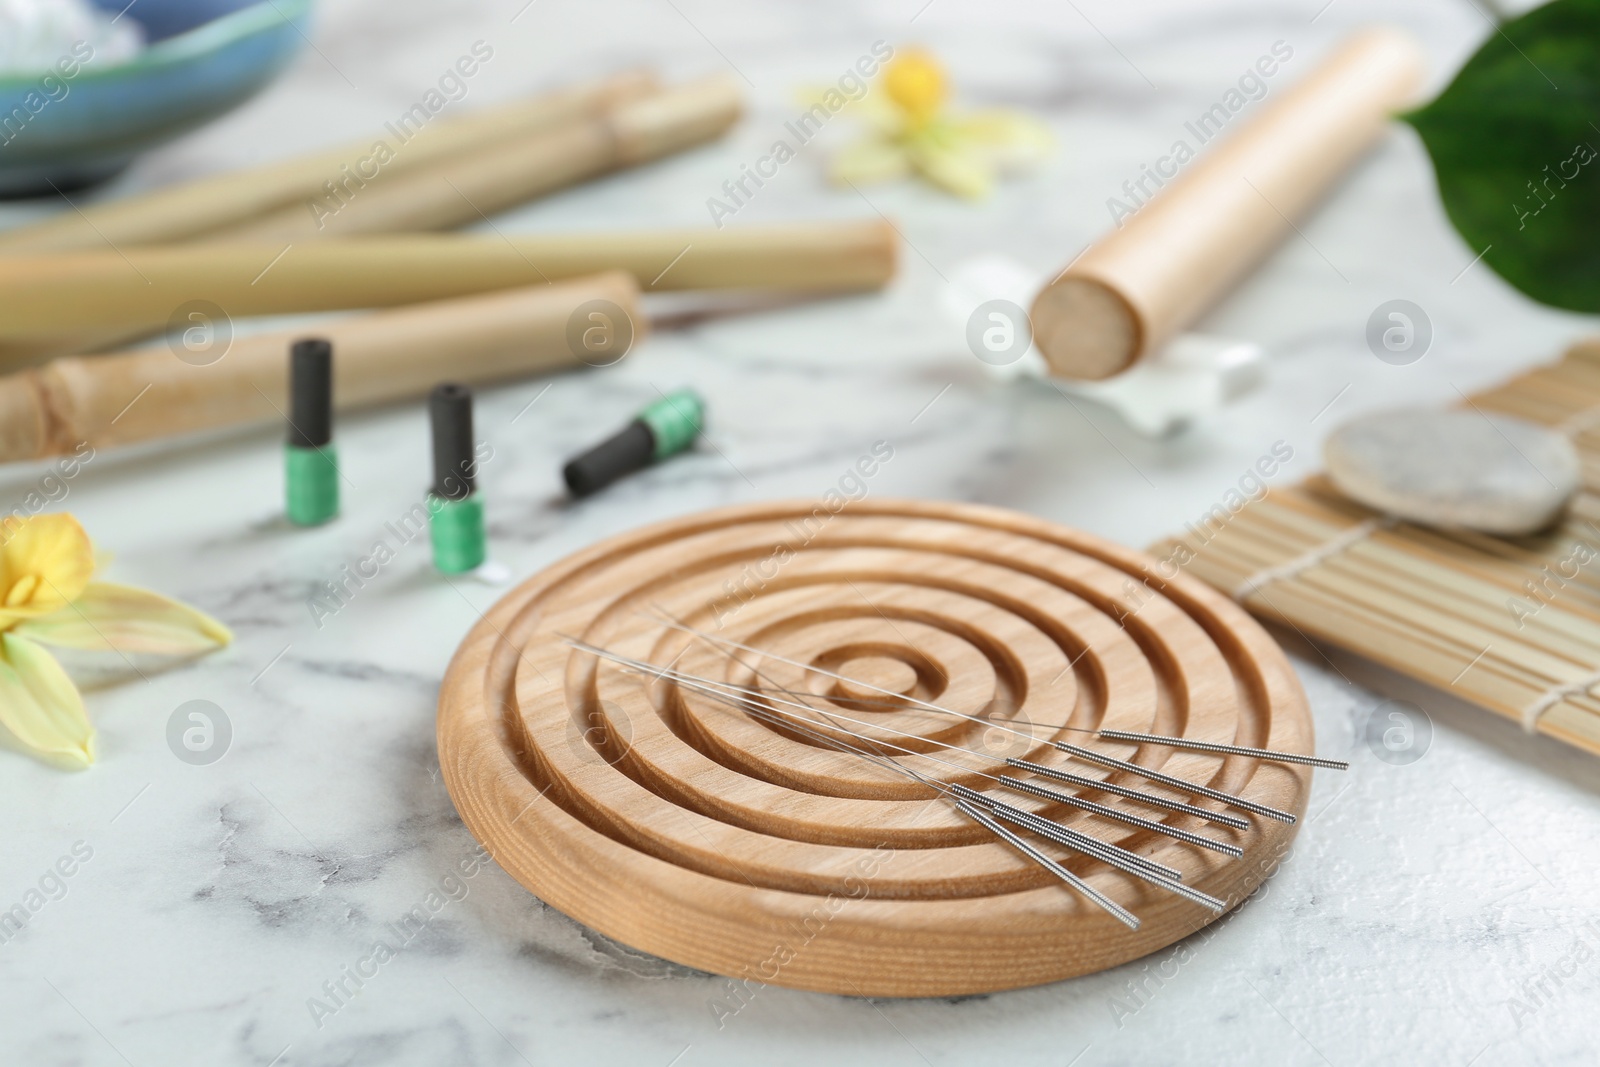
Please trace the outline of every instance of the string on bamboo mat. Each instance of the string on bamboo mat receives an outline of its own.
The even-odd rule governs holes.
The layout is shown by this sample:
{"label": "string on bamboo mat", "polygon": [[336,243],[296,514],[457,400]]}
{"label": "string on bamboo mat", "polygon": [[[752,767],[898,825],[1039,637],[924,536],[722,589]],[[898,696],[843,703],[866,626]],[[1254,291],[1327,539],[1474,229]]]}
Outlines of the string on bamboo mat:
{"label": "string on bamboo mat", "polygon": [[1538,721],[1542,715],[1559,702],[1572,696],[1589,695],[1589,690],[1600,683],[1600,670],[1596,670],[1575,681],[1552,687],[1533,702],[1522,712],[1521,721],[1524,730],[1529,733],[1536,733]]}
{"label": "string on bamboo mat", "polygon": [[1260,569],[1252,574],[1236,587],[1232,594],[1233,598],[1242,603],[1250,596],[1272,583],[1289,579],[1340,554],[1382,529],[1392,528],[1397,520],[1384,516],[1366,520],[1331,539],[1282,563]]}

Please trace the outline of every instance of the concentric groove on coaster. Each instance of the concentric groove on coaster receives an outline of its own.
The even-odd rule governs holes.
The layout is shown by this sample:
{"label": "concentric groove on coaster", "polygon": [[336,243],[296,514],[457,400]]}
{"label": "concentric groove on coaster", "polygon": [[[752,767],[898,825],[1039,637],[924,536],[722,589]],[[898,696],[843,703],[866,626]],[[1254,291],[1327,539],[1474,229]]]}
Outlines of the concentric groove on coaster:
{"label": "concentric groove on coaster", "polygon": [[[745,505],[660,524],[601,543],[543,571],[508,594],[461,644],[441,693],[439,741],[446,782],[466,824],[523,885],[569,915],[632,946],[720,974],[741,975],[781,947],[804,943],[767,982],[845,993],[930,996],[1017,987],[1095,970],[1148,953],[1202,927],[1212,915],[1097,862],[1046,846],[1075,872],[1146,921],[1131,933],[913,782],[807,736],[572,648],[564,636],[733,685],[770,684],[810,694],[855,732],[937,757],[903,759],[943,782],[993,788],[994,760],[1016,755],[1100,778],[1098,767],[1066,761],[1048,740],[1089,741],[1064,727],[1131,729],[1308,753],[1312,740],[1304,697],[1280,650],[1239,608],[1195,581],[1146,579],[1146,556],[1002,509],[928,502],[858,501],[834,515],[806,502]],[[1203,827],[1246,850],[1240,861],[1069,808],[1009,794],[1006,800],[1184,871],[1186,883],[1235,903],[1250,892],[1285,853],[1294,827],[1256,821],[1248,831]],[[1305,809],[1309,770],[1161,748],[1094,744],[1115,755],[1298,813]],[[1002,726],[970,722],[825,678],[794,663],[875,672],[895,690]],[[736,659],[670,624],[673,619],[768,652]],[[1205,824],[1101,793],[1091,798],[1192,831]]]}

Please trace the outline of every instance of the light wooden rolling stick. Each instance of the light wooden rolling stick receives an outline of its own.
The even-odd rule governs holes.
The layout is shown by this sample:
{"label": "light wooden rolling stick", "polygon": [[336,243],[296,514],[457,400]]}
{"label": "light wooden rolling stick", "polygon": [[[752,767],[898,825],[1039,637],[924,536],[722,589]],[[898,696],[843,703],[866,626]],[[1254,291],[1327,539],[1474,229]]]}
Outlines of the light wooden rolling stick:
{"label": "light wooden rolling stick", "polygon": [[1377,28],[1357,33],[1301,81],[1169,182],[1127,222],[1091,247],[1036,296],[1031,313],[1034,340],[1056,376],[1099,380],[1121,372],[1171,339],[1197,319],[1295,228],[1295,224],[1381,135],[1392,113],[1409,102],[1421,80],[1422,60],[1416,45],[1399,31]]}

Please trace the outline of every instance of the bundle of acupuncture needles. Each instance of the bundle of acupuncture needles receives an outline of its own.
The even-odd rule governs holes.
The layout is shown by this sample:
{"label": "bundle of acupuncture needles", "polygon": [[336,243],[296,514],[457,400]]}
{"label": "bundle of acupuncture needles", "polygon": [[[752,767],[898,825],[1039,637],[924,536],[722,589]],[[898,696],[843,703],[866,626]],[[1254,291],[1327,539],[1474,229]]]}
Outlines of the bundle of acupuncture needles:
{"label": "bundle of acupuncture needles", "polygon": [[[858,718],[842,711],[914,707],[998,729],[1036,743],[1042,740],[1033,730],[1084,732],[1093,739],[1124,744],[1150,744],[1205,753],[1344,770],[1347,763],[1308,755],[1155,734],[1003,720],[965,713],[698,629],[671,618],[655,620],[709,646],[766,684],[740,685],[637,659],[567,636],[566,644],[644,677],[671,684],[827,748],[852,755],[920,785],[1129,928],[1137,930],[1141,920],[1003,822],[1076,853],[1098,860],[1145,882],[1218,913],[1227,909],[1224,901],[1183,883],[1182,872],[965,785],[944,782],[918,769],[910,761],[938,764],[971,774],[970,768],[882,737],[886,734],[916,740],[948,751],[975,754],[997,765],[994,773],[976,772],[993,786],[1168,837],[1238,859],[1243,853],[1238,846],[1109,806],[1002,771],[1008,769],[1078,789],[1109,793],[1136,803],[1241,831],[1251,825],[1245,818],[1013,756],[999,756]],[[1069,742],[1048,739],[1047,743],[1070,758],[1127,774],[1255,816],[1294,824],[1294,814]],[[784,663],[883,697],[830,699],[824,708],[817,694],[782,686],[740,654]]]}

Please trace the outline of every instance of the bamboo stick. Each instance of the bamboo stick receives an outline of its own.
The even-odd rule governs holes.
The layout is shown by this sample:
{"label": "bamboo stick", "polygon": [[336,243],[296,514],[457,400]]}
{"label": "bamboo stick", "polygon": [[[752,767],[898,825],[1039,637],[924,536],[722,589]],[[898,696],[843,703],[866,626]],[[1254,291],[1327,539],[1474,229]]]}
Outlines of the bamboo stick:
{"label": "bamboo stick", "polygon": [[[1521,595],[1523,579],[1539,574],[1539,568],[1561,560],[1576,540],[1592,545],[1580,535],[1587,531],[1574,530],[1548,553],[1540,554],[1509,543],[1483,538],[1488,543],[1465,552],[1466,545],[1418,526],[1399,525],[1351,547],[1350,552],[1380,555],[1397,566],[1418,567],[1426,572],[1484,581],[1485,588],[1492,586],[1501,598],[1509,594]],[[1296,505],[1296,498],[1287,496],[1281,499],[1270,497],[1251,512],[1251,521],[1244,527],[1265,526],[1268,530],[1287,529],[1290,537],[1298,538],[1287,559],[1326,543],[1331,537],[1326,523],[1310,519]]]}
{"label": "bamboo stick", "polygon": [[326,195],[325,183],[341,183],[347,171],[371,171],[377,145],[382,144],[391,157],[378,168],[378,176],[385,182],[442,160],[603,111],[620,102],[644,96],[655,89],[654,75],[634,70],[586,84],[463,114],[432,119],[404,141],[392,132],[353,141],[331,149],[259,167],[223,173],[61,213],[45,221],[0,233],[0,252],[60,251],[166,243],[184,240],[255,217],[286,204],[303,203]]}
{"label": "bamboo stick", "polygon": [[[1418,640],[1404,622],[1388,624],[1361,602],[1327,597],[1317,591],[1294,582],[1274,592],[1261,613],[1352,651],[1444,690],[1452,691],[1516,721],[1525,708],[1552,687],[1534,680],[1516,680],[1486,665],[1489,655],[1463,674],[1478,650],[1440,648],[1426,638]],[[1597,718],[1580,706],[1564,700],[1563,714],[1569,717],[1565,729],[1591,733],[1600,742],[1600,731],[1593,723],[1585,724],[1582,717]],[[1552,708],[1540,722],[1541,729],[1561,720],[1551,718],[1558,708]]]}
{"label": "bamboo stick", "polygon": [[[1525,687],[1506,712],[1515,716],[1528,702],[1577,673],[1586,673],[1582,659],[1563,664],[1558,659],[1541,656],[1536,646],[1523,652],[1522,658],[1507,658],[1503,649],[1517,641],[1506,639],[1497,646],[1494,640],[1505,636],[1492,627],[1480,633],[1447,624],[1429,629],[1433,617],[1416,611],[1419,603],[1389,596],[1381,584],[1349,580],[1335,581],[1331,562],[1274,583],[1252,594],[1253,606],[1258,612],[1264,608],[1299,629],[1301,625],[1315,633],[1330,630],[1330,619],[1337,617],[1359,626],[1367,647],[1359,650],[1383,661],[1391,644],[1404,648],[1404,656],[1427,655],[1433,664],[1451,664],[1449,673],[1435,684],[1455,682],[1469,666],[1496,674],[1507,683]],[[1295,623],[1302,616],[1281,606],[1285,598],[1315,607],[1304,623]],[[1259,559],[1247,561],[1246,570],[1253,570]]]}
{"label": "bamboo stick", "polygon": [[[1567,673],[1557,661],[1581,665],[1600,652],[1594,626],[1568,614],[1566,632],[1546,624],[1529,633],[1519,632],[1501,600],[1476,597],[1471,586],[1459,580],[1442,584],[1418,580],[1414,570],[1382,565],[1361,551],[1372,546],[1366,541],[1290,579],[1335,596],[1346,597],[1366,608],[1414,628],[1417,634],[1438,638],[1463,653],[1462,668],[1487,646],[1524,648],[1521,662],[1553,680]],[[1542,629],[1542,643],[1533,639]],[[1268,593],[1280,583],[1267,585]],[[1412,568],[1420,561],[1411,557]]]}
{"label": "bamboo stick", "polygon": [[[1545,645],[1567,652],[1574,662],[1587,662],[1593,651],[1600,651],[1600,613],[1586,619],[1568,611],[1560,628],[1535,614],[1520,628],[1506,606],[1506,587],[1479,578],[1473,570],[1453,568],[1447,561],[1433,555],[1404,528],[1377,532],[1301,573],[1307,582],[1329,575],[1342,575],[1352,588],[1366,587],[1365,599],[1383,601],[1396,591],[1410,592],[1419,624],[1428,622],[1437,608],[1445,607],[1435,628],[1444,633],[1460,620],[1472,622],[1508,641],[1540,647],[1532,638],[1537,635]],[[1289,509],[1256,506],[1248,521],[1230,526],[1227,540],[1217,539],[1216,551],[1244,561],[1253,571],[1276,565],[1327,543],[1327,538],[1314,535],[1299,543],[1272,519]]]}
{"label": "bamboo stick", "polygon": [[[213,361],[197,365],[176,358],[166,347],[87,357],[64,357],[43,366],[0,377],[0,463],[74,453],[84,443],[98,449],[229,426],[250,426],[281,420],[287,408],[287,353],[289,342],[309,332],[297,329],[239,338]],[[592,300],[608,300],[632,321],[635,344],[645,329],[635,281],[626,273],[614,272],[548,285],[544,284],[354,316],[310,330],[334,344],[334,401],[343,410],[423,395],[442,378],[474,383],[547,372],[583,364],[569,339],[569,323],[576,309]]]}
{"label": "bamboo stick", "polygon": [[1408,101],[1421,79],[1420,50],[1395,29],[1369,29],[1350,39],[1300,83],[1266,106],[1247,124],[1184,171],[1120,227],[1084,253],[1036,297],[1031,316],[1035,340],[1056,375],[1098,380],[1123,371],[1196,319],[1290,232],[1294,224],[1383,132],[1390,114]]}
{"label": "bamboo stick", "polygon": [[544,194],[623,167],[640,164],[720,136],[737,119],[741,106],[739,92],[726,78],[718,77],[604,107],[589,115],[547,126],[527,136],[481,145],[366,186],[352,185],[333,196],[289,203],[269,213],[201,236],[204,241],[283,243],[362,234],[452,229],[476,222]]}
{"label": "bamboo stick", "polygon": [[[1552,533],[1538,539],[1549,544],[1542,550],[1468,531],[1458,531],[1449,535],[1418,526],[1402,525],[1374,536],[1367,544],[1377,547],[1356,546],[1374,552],[1386,545],[1395,545],[1395,560],[1400,561],[1402,551],[1406,566],[1428,567],[1432,561],[1454,576],[1471,578],[1477,576],[1497,587],[1502,595],[1524,596],[1524,580],[1540,577],[1547,568],[1553,569],[1571,554],[1574,544],[1580,542],[1595,548],[1597,531],[1569,521]],[[1305,513],[1306,503],[1297,495],[1288,494],[1268,498],[1267,507],[1254,509],[1250,515],[1254,521],[1287,522],[1286,515]],[[1600,566],[1592,566],[1565,580],[1568,586],[1577,584],[1590,599],[1600,590]],[[1302,526],[1302,534],[1307,540],[1294,554],[1314,548],[1330,539],[1326,523],[1314,523],[1315,530]]]}
{"label": "bamboo stick", "polygon": [[[1369,578],[1385,591],[1404,585],[1427,597],[1427,606],[1439,598],[1469,601],[1496,609],[1489,617],[1499,626],[1511,616],[1502,609],[1508,586],[1502,576],[1498,582],[1470,568],[1456,569],[1448,558],[1434,555],[1414,536],[1411,528],[1399,527],[1376,532],[1300,572],[1307,575],[1348,570],[1358,579]],[[1244,575],[1280,564],[1329,543],[1327,537],[1296,530],[1274,521],[1286,511],[1258,506],[1205,547],[1203,559],[1211,563],[1226,558]]]}
{"label": "bamboo stick", "polygon": [[[1466,530],[1445,532],[1403,523],[1380,536],[1391,539],[1404,539],[1459,568],[1494,566],[1502,560],[1521,569],[1557,559],[1568,544],[1565,538],[1582,539],[1583,530],[1572,521],[1588,497],[1577,496],[1566,520],[1555,532],[1534,538],[1503,539]],[[1374,516],[1372,511],[1338,496],[1324,477],[1316,475],[1290,490],[1275,491],[1261,502],[1271,521],[1293,524],[1307,540],[1307,548],[1322,544],[1351,526]],[[1247,512],[1253,519],[1260,518],[1261,507]]]}
{"label": "bamboo stick", "polygon": [[[1391,626],[1374,617],[1367,605],[1356,599],[1327,597],[1304,585],[1290,583],[1252,606],[1252,610],[1425,682],[1454,693],[1519,722],[1526,707],[1553,688],[1587,672],[1577,670],[1562,676],[1533,680],[1516,660],[1503,660],[1492,648],[1474,663],[1478,650],[1439,646],[1426,634],[1421,635],[1404,619]],[[1568,697],[1552,707],[1538,720],[1537,730],[1600,753],[1600,705],[1591,698]]]}
{"label": "bamboo stick", "polygon": [[888,282],[895,268],[895,232],[885,222],[870,221],[757,228],[492,237],[435,235],[384,236],[290,246],[188,245],[29,257],[0,257],[0,340],[26,340],[84,328],[163,329],[176,309],[192,300],[210,301],[231,317],[404,304],[617,269],[626,270],[646,289],[763,289],[841,291],[876,288]]}
{"label": "bamboo stick", "polygon": [[[331,166],[326,155],[291,167],[285,181],[264,183],[251,172],[208,180],[215,188],[194,190],[200,209],[197,215],[160,194],[107,205],[109,229],[183,225],[228,207],[250,208],[262,195],[298,194],[278,206],[190,236],[188,240],[299,243],[322,238],[372,233],[448,229],[473,223],[535,197],[618,168],[637,165],[718,136],[738,117],[741,104],[736,88],[723,76],[655,92],[648,77],[633,73],[593,87],[548,96],[456,120],[440,131],[427,126],[388,157],[377,156],[372,144],[359,156],[344,153],[355,165]],[[145,330],[110,329],[0,344],[0,361],[15,364],[65,352],[91,351],[137,339]],[[89,223],[77,216],[63,224],[80,236]]]}

